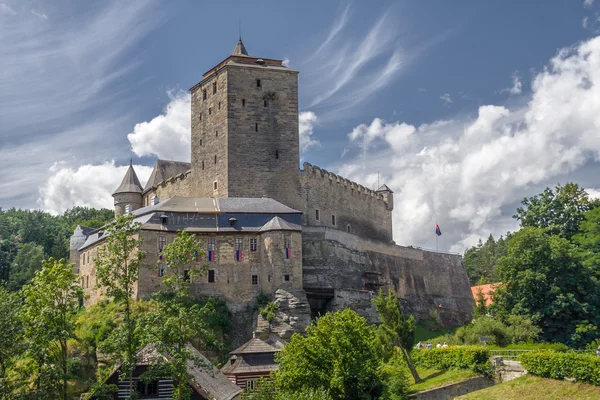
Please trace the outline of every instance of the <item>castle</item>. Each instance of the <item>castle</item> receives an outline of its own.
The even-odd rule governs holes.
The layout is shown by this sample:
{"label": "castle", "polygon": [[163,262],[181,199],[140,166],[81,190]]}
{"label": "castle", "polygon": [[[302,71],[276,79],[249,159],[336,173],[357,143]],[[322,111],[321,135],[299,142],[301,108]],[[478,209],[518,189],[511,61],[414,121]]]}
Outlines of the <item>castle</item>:
{"label": "castle", "polygon": [[[142,187],[131,165],[113,196],[116,214],[133,213],[142,225],[140,233],[146,265],[155,266],[163,246],[183,229],[196,234],[206,248],[204,258],[197,261],[208,264],[208,275],[189,283],[197,296],[216,296],[225,300],[234,314],[243,314],[261,290],[270,294],[286,291],[300,302],[308,303],[313,316],[321,312],[351,307],[370,318],[375,318],[370,296],[378,289],[393,289],[409,311],[421,319],[436,315],[443,324],[459,324],[471,320],[473,300],[461,256],[395,245],[392,239],[393,191],[384,184],[375,191],[308,163],[299,168],[298,93],[298,72],[283,65],[281,60],[249,56],[240,38],[231,55],[204,74],[202,80],[191,88],[191,163],[158,160],[146,185]],[[92,304],[99,300],[93,259],[103,241],[103,231],[78,226],[71,239],[71,258],[87,296],[86,303]],[[137,298],[147,297],[154,291],[165,269],[159,265],[158,270],[141,268],[136,290]]]}

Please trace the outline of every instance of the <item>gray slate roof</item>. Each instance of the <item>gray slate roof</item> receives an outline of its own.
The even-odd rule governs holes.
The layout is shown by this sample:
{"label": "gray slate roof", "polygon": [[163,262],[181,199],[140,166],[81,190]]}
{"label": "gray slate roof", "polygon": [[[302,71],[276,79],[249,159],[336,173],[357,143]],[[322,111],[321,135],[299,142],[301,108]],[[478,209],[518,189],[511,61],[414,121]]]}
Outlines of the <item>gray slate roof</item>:
{"label": "gray slate roof", "polygon": [[382,191],[389,191],[390,193],[394,193],[393,192],[386,184],[383,184],[377,191],[377,192]]}
{"label": "gray slate roof", "polygon": [[273,346],[258,338],[254,337],[249,341],[244,344],[233,351],[229,354],[236,355],[244,354],[265,353],[276,353],[282,350]]}
{"label": "gray slate roof", "polygon": [[296,224],[290,223],[284,220],[278,216],[275,216],[268,222],[260,228],[260,232],[273,231],[271,230],[286,231],[300,231],[302,230],[301,226]]}
{"label": "gray slate roof", "polygon": [[263,213],[286,214],[297,214],[302,212],[293,209],[282,204],[273,199],[264,197],[262,198],[192,198],[176,196],[161,201],[157,204],[141,208],[132,212],[134,215],[138,216],[153,212],[161,211],[180,212],[213,213]]}
{"label": "gray slate roof", "polygon": [[130,165],[121,183],[118,188],[114,191],[113,195],[120,193],[142,193],[142,188],[139,180],[132,165]]}
{"label": "gray slate roof", "polygon": [[233,51],[232,55],[245,55],[247,56],[248,54],[244,45],[240,37]]}
{"label": "gray slate roof", "polygon": [[[233,383],[215,367],[211,364],[209,360],[194,347],[188,343],[187,347],[194,355],[198,360],[200,365],[192,361],[187,362],[188,373],[193,377],[188,383],[199,393],[205,397],[217,400],[231,400],[243,390]],[[155,363],[167,361],[169,358],[159,353],[155,345],[149,344],[137,353],[137,365],[151,365]],[[121,365],[117,365],[110,375],[115,374]]]}
{"label": "gray slate roof", "polygon": [[156,163],[154,168],[144,188],[144,192],[145,192],[157,186],[161,182],[186,172],[191,169],[191,164],[187,162],[174,161],[162,160],[158,159]]}

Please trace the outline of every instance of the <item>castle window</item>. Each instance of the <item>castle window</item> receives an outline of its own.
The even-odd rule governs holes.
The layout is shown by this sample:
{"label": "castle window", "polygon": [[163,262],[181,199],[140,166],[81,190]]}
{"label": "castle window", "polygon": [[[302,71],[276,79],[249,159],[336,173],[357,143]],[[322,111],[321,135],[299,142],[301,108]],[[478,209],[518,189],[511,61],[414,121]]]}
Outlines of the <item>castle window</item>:
{"label": "castle window", "polygon": [[242,99],[242,105],[244,108],[246,104],[246,100],[244,99]]}
{"label": "castle window", "polygon": [[290,276],[289,274],[285,274],[284,277],[284,281],[289,282],[290,280]]}
{"label": "castle window", "polygon": [[277,149],[275,153],[275,158],[278,159],[279,159],[279,154]]}
{"label": "castle window", "polygon": [[331,217],[331,222],[334,227],[336,224],[336,217],[333,213]]}
{"label": "castle window", "polygon": [[131,213],[132,211],[132,205],[130,204],[126,204],[125,208],[125,212],[127,213]]}
{"label": "castle window", "polygon": [[150,395],[153,399],[158,393],[158,382],[154,381],[146,382],[138,379],[137,384],[137,395],[142,398],[146,398]]}
{"label": "castle window", "polygon": [[258,132],[258,123],[256,123],[255,126],[255,132]]}
{"label": "castle window", "polygon": [[252,390],[259,388],[258,387],[258,386],[255,379],[248,379],[246,384],[246,388]]}
{"label": "castle window", "polygon": [[199,114],[199,120],[202,121],[202,114]]}
{"label": "castle window", "polygon": [[159,236],[158,239],[158,249],[159,253],[162,252],[162,251],[166,244],[166,236]]}
{"label": "castle window", "polygon": [[189,283],[191,279],[190,275],[190,271],[188,270],[184,270],[183,278],[184,282],[185,282]]}
{"label": "castle window", "polygon": [[252,275],[251,278],[252,285],[258,285],[258,275]]}
{"label": "castle window", "polygon": [[201,138],[200,140],[200,146],[204,145],[203,144],[203,142]]}
{"label": "castle window", "polygon": [[221,102],[219,102],[218,105],[218,110],[222,109],[221,108]]}
{"label": "castle window", "polygon": [[204,164],[204,160],[203,159],[201,165],[202,163],[202,170],[206,169],[205,168]]}
{"label": "castle window", "polygon": [[209,270],[208,273],[208,282],[210,283],[214,283],[215,281],[215,271],[213,270]]}
{"label": "castle window", "polygon": [[214,181],[213,186],[213,190],[218,190],[218,181]]}
{"label": "castle window", "polygon": [[218,137],[218,132],[216,129],[215,133],[215,137]]}
{"label": "castle window", "polygon": [[242,261],[243,242],[243,238],[235,238],[235,255],[236,261]]}
{"label": "castle window", "polygon": [[284,240],[285,254],[285,258],[287,259],[291,259],[291,235],[287,234],[284,234]]}
{"label": "castle window", "polygon": [[164,264],[159,264],[158,275],[159,277],[163,277],[165,275],[166,269],[166,265]]}
{"label": "castle window", "polygon": [[256,252],[257,250],[257,239],[255,238],[251,238],[250,241],[250,252]]}
{"label": "castle window", "polygon": [[268,282],[271,282],[271,276],[272,275],[268,274]]}
{"label": "castle window", "polygon": [[207,245],[208,261],[214,261],[214,254],[216,245],[216,241],[215,238],[208,238],[207,241]]}
{"label": "castle window", "polygon": [[86,275],[86,288],[89,288],[89,275]]}
{"label": "castle window", "polygon": [[205,88],[203,91],[203,100],[206,100],[207,98],[207,92]]}
{"label": "castle window", "polygon": [[215,83],[217,82],[213,83],[213,94],[216,94],[217,90],[217,83]]}
{"label": "castle window", "polygon": [[257,87],[260,88],[261,86],[261,80],[259,79],[257,79],[256,82]]}
{"label": "castle window", "polygon": [[152,199],[152,204],[155,205],[159,203],[159,199],[155,194]]}
{"label": "castle window", "polygon": [[315,219],[316,221],[320,221],[320,211],[319,209],[315,209]]}
{"label": "castle window", "polygon": [[347,232],[351,232],[351,227],[349,223],[347,226]]}
{"label": "castle window", "polygon": [[264,107],[267,107],[268,103],[267,100],[264,100]]}
{"label": "castle window", "polygon": [[214,164],[217,164],[217,155],[215,155],[214,158]]}
{"label": "castle window", "polygon": [[212,108],[209,108],[209,115],[213,114],[212,113]]}

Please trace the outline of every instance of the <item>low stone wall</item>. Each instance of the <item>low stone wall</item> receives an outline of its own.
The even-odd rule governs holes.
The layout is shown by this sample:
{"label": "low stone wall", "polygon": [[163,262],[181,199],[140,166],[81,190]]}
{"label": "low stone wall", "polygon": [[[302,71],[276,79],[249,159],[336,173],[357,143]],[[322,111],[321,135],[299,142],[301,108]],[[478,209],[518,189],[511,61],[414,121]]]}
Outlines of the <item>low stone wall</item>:
{"label": "low stone wall", "polygon": [[493,380],[485,377],[476,377],[464,381],[420,392],[409,396],[409,399],[420,400],[450,400],[463,395],[495,385]]}

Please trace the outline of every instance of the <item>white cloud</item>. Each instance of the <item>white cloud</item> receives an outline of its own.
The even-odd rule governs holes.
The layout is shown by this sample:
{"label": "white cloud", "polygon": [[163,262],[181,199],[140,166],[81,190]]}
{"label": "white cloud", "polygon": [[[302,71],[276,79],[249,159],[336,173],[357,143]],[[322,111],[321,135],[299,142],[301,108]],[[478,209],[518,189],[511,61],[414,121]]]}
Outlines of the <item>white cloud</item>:
{"label": "white cloud", "polygon": [[513,86],[509,88],[507,88],[502,90],[502,92],[507,92],[512,95],[518,95],[522,93],[522,83],[518,75],[516,73],[512,75]]}
{"label": "white cloud", "polygon": [[318,119],[314,112],[308,111],[304,111],[299,114],[299,132],[300,152],[303,153],[311,147],[318,146],[320,145],[320,142],[312,137],[313,133],[314,126],[318,123]]}
{"label": "white cloud", "polygon": [[133,131],[127,137],[135,154],[139,156],[156,156],[162,159],[185,161],[190,161],[191,119],[191,97],[189,93],[184,92],[180,92],[174,95],[169,94],[170,101],[164,110],[162,114],[154,118],[148,122],[143,122],[136,124]]}
{"label": "white cloud", "polygon": [[582,22],[582,26],[587,29],[588,27],[588,17],[586,16],[587,17],[583,17]]}
{"label": "white cloud", "polygon": [[440,96],[441,101],[442,100],[448,104],[452,104],[453,102],[453,101],[449,93],[446,93]]}
{"label": "white cloud", "polygon": [[39,18],[43,19],[47,19],[48,18],[46,14],[39,12],[33,9],[32,8],[31,13]]}
{"label": "white cloud", "polygon": [[600,188],[587,188],[585,189],[591,199],[600,199]]}
{"label": "white cloud", "polygon": [[561,50],[533,80],[530,102],[521,108],[509,109],[502,106],[487,105],[479,107],[477,118],[457,116],[454,120],[440,121],[418,127],[402,122],[387,122],[376,118],[370,125],[359,125],[349,135],[351,142],[365,150],[339,167],[339,173],[372,188],[377,171],[380,170],[395,193],[394,226],[397,243],[433,248],[436,244],[432,226],[437,220],[444,234],[440,239],[440,247],[461,252],[492,232],[496,236],[516,228],[517,224],[511,217],[517,204],[523,197],[535,194],[540,187],[553,184],[588,163],[600,161],[600,56],[600,36],[571,48]]}
{"label": "white cloud", "polygon": [[595,0],[584,0],[584,6],[587,7],[591,7],[593,5],[594,1]]}
{"label": "white cloud", "polygon": [[0,15],[5,14],[12,15],[16,15],[17,13],[17,12],[6,4],[2,3],[0,3]]}
{"label": "white cloud", "polygon": [[289,57],[288,59],[287,57],[282,61],[282,65],[283,65],[287,67],[289,67],[290,63]]}
{"label": "white cloud", "polygon": [[[113,209],[114,205],[112,194],[123,178],[128,166],[116,166],[113,160],[99,165],[86,164],[75,168],[67,166],[65,162],[55,163],[49,170],[51,176],[40,189],[39,205],[45,210],[57,214],[61,213],[74,206],[82,206]],[[143,187],[153,169],[149,167],[135,165],[134,168]]]}

